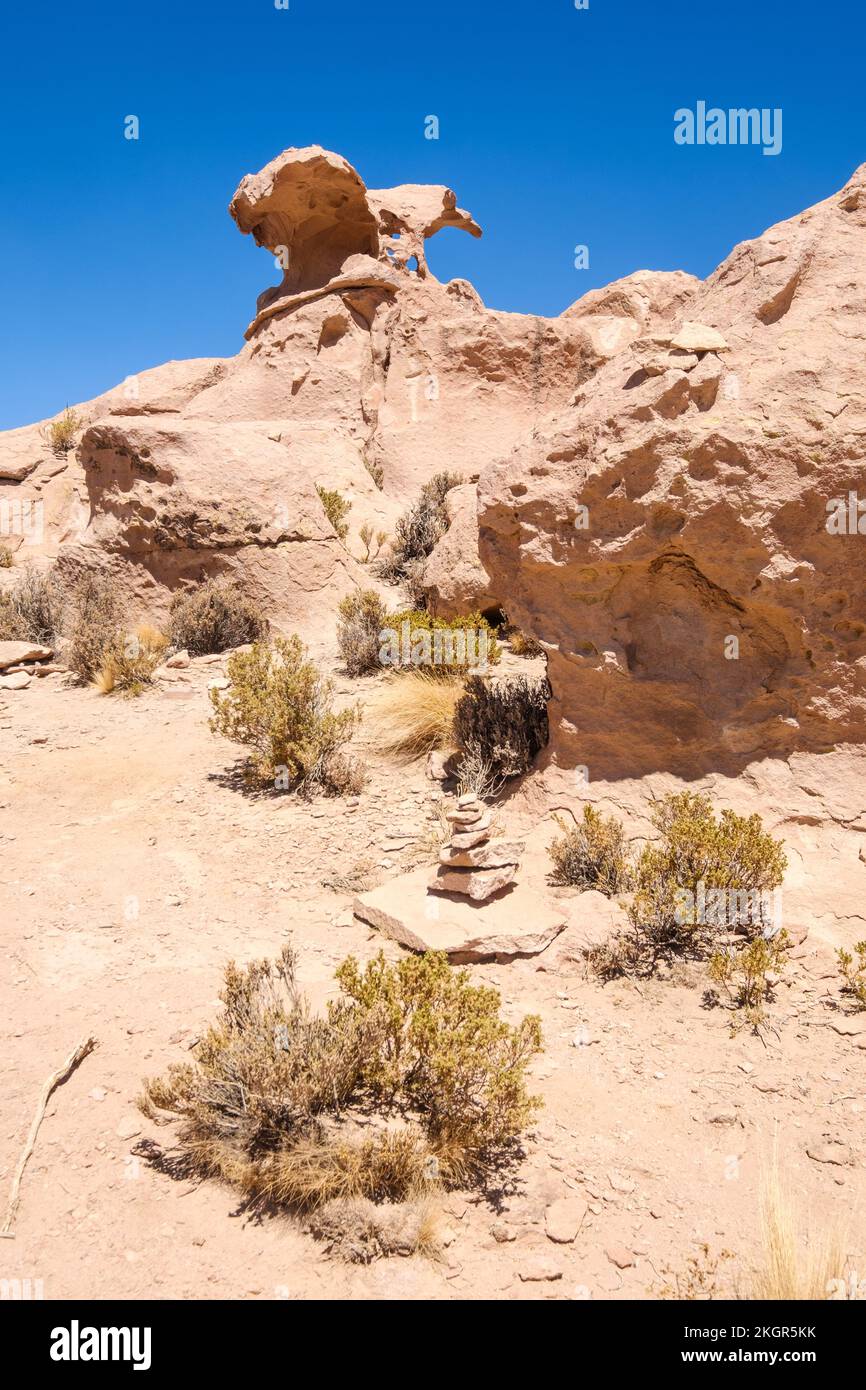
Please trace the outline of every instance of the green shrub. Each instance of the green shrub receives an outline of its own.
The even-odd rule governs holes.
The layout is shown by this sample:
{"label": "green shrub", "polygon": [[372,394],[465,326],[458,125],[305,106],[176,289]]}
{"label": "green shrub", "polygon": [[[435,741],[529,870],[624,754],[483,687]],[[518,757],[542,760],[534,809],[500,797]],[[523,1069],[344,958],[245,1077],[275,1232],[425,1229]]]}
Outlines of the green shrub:
{"label": "green shrub", "polygon": [[353,505],[336,490],[325,489],[317,483],[317,491],[328,519],[340,540],[344,540],[348,532],[348,525],[345,519]]}
{"label": "green shrub", "polygon": [[194,1063],[172,1065],[164,1078],[146,1081],[141,1107],[152,1118],[179,1117],[179,1148],[191,1171],[218,1176],[242,1188],[251,1203],[280,1203],[299,1210],[315,1210],[330,1201],[363,1198],[377,1202],[412,1200],[425,1191],[483,1176],[530,1120],[540,1102],[526,1093],[526,1068],[541,1046],[539,1020],[528,1016],[515,1028],[501,1020],[498,992],[469,984],[468,972],[451,970],[444,954],[406,957],[390,966],[381,954],[363,970],[349,957],[335,973],[342,993],[323,1017],[315,1016],[296,987],[294,952],[286,946],[277,962],[261,961],[240,970],[232,963],[226,972],[222,1015],[197,1044]]}
{"label": "green shrub", "polygon": [[422,489],[418,499],[409,510],[399,518],[396,526],[390,555],[380,564],[379,573],[390,582],[396,583],[409,577],[413,566],[426,559],[448,528],[448,514],[445,500],[448,492],[463,482],[461,476],[455,473],[443,472],[434,476]]}
{"label": "green shrub", "polygon": [[603,973],[651,973],[658,961],[684,954],[699,958],[707,955],[719,930],[738,931],[750,938],[762,934],[769,923],[765,895],[781,883],[787,862],[782,843],[764,832],[760,816],[742,817],[726,809],[717,820],[708,795],[685,792],[668,796],[656,804],[652,819],[661,839],[645,846],[635,866],[633,898],[629,908],[631,932],[597,953],[596,964]]}
{"label": "green shrub", "polygon": [[307,658],[306,650],[298,637],[277,638],[273,644],[255,643],[249,651],[234,652],[228,662],[229,690],[222,694],[216,690],[209,692],[215,713],[209,724],[212,730],[252,749],[248,767],[253,780],[307,793],[316,787],[336,792],[346,787],[346,762],[340,751],[351,739],[357,717],[355,710],[334,713],[331,703],[333,686]]}
{"label": "green shrub", "polygon": [[384,664],[396,669],[407,667],[422,669],[430,667],[457,672],[499,663],[501,653],[495,631],[479,612],[458,616],[449,620],[434,616],[422,608],[387,614],[382,628],[389,634],[382,646],[388,656]]}
{"label": "green shrub", "polygon": [[0,568],[8,568],[12,567],[13,561],[13,555],[11,550],[7,547],[0,547]]}
{"label": "green shrub", "polygon": [[257,605],[244,593],[237,581],[210,578],[192,587],[179,590],[172,599],[170,614],[170,636],[173,646],[189,651],[190,657],[222,652],[264,638],[268,632],[268,622]]}
{"label": "green shrub", "polygon": [[866,1009],[866,941],[860,941],[854,947],[854,955],[842,948],[837,949],[837,958],[844,983],[843,990],[852,996],[859,1008]]}
{"label": "green shrub", "polygon": [[338,608],[337,641],[349,676],[359,676],[381,669],[379,658],[380,644],[380,633],[386,625],[387,617],[385,606],[376,592],[371,590],[360,590],[344,597]]}
{"label": "green shrub", "polygon": [[772,999],[777,975],[784,964],[785,952],[790,944],[786,933],[781,931],[770,939],[760,936],[740,945],[731,945],[714,953],[709,961],[708,972],[711,981],[725,992],[727,1005],[732,1011],[731,1032],[735,1034],[748,1026],[756,1035],[760,1034],[767,1021],[765,1002]]}
{"label": "green shrub", "polygon": [[24,641],[46,645],[54,645],[60,625],[60,602],[57,589],[51,578],[28,564],[23,569],[14,587],[0,596],[0,640]]}
{"label": "green shrub", "polygon": [[593,806],[583,805],[582,820],[569,827],[559,816],[554,817],[564,834],[552,843],[549,852],[554,866],[550,880],[555,884],[577,886],[585,890],[594,889],[609,897],[629,887],[630,873],[622,824],[615,817],[605,818]]}
{"label": "green shrub", "polygon": [[540,749],[547,744],[549,736],[547,705],[551,692],[547,679],[530,680],[522,676],[489,683],[476,674],[467,679],[465,690],[455,708],[453,730],[456,743],[462,751],[480,755],[489,765],[493,773],[503,777],[513,777],[528,770]]}

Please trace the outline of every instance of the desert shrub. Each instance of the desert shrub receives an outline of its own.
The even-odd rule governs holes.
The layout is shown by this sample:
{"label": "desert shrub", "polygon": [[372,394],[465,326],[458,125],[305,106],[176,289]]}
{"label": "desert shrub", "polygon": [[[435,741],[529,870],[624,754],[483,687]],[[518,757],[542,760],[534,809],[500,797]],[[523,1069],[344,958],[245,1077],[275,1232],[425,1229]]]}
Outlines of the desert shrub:
{"label": "desert shrub", "polygon": [[87,575],[67,593],[64,609],[64,626],[69,636],[63,652],[65,663],[71,672],[83,682],[93,681],[104,666],[107,652],[116,650],[122,642],[123,610],[111,581],[99,575]]}
{"label": "desert shrub", "polygon": [[[422,489],[418,499],[397,521],[390,554],[382,563],[379,571],[384,579],[395,583],[408,577],[412,565],[425,561],[449,526],[445,499],[448,492],[463,481],[460,475],[446,471],[435,475]],[[416,571],[416,585],[419,578]]]}
{"label": "desert shrub", "polygon": [[94,686],[102,694],[109,694],[116,691],[135,696],[141,694],[145,686],[151,683],[155,672],[161,663],[168,648],[168,640],[161,632],[147,624],[142,624],[130,633],[122,633],[115,636],[103,653],[102,662],[93,679]]}
{"label": "desert shrub", "polygon": [[485,756],[479,745],[473,744],[459,752],[457,770],[457,790],[459,796],[473,794],[481,800],[491,800],[501,791],[504,780]]}
{"label": "desert shrub", "polygon": [[855,944],[853,955],[842,947],[837,950],[837,959],[843,979],[843,991],[852,996],[860,1009],[866,1009],[866,940]]}
{"label": "desert shrub", "polygon": [[786,932],[781,931],[770,938],[760,936],[740,945],[730,945],[715,952],[710,959],[708,969],[709,979],[724,992],[726,1006],[732,1010],[731,1031],[735,1034],[747,1027],[759,1036],[767,1021],[765,1003],[773,998],[776,978],[784,963],[785,952],[790,943]]}
{"label": "desert shrub", "polygon": [[268,623],[258,607],[242,590],[237,582],[211,578],[175,593],[171,604],[169,629],[172,644],[194,656],[217,653],[261,639],[267,635]]}
{"label": "desert shrub", "polygon": [[[370,523],[363,523],[359,530],[359,536],[365,548],[365,553],[361,562],[366,564],[377,558],[381,549],[387,538],[386,532],[382,530],[376,531]],[[373,548],[375,543],[375,551]]]}
{"label": "desert shrub", "polygon": [[28,564],[23,569],[19,579],[13,588],[0,596],[0,640],[19,640],[47,645],[53,643],[60,626],[60,601],[57,589],[51,578]]}
{"label": "desert shrub", "polygon": [[447,671],[438,673],[429,668],[422,670],[407,670],[394,673],[383,686],[370,706],[370,724],[373,741],[382,752],[414,758],[438,748],[449,747],[453,744],[453,723],[455,710],[464,688],[462,679]]}
{"label": "desert shrub", "polygon": [[435,617],[424,609],[413,609],[386,615],[383,627],[388,635],[381,647],[387,658],[383,663],[398,668],[410,666],[417,669],[430,667],[462,671],[499,662],[501,653],[494,630],[483,616],[477,612],[446,619]]}
{"label": "desert shrub", "polygon": [[346,596],[340,603],[338,611],[337,640],[349,676],[359,676],[381,669],[379,660],[380,640],[379,635],[386,623],[386,607],[376,592],[372,590],[360,590]]}
{"label": "desert shrub", "polygon": [[606,818],[589,804],[583,806],[581,820],[570,826],[559,817],[554,818],[564,834],[551,844],[549,851],[553,866],[551,880],[554,884],[575,886],[600,891],[609,897],[629,887],[630,873],[623,826],[615,817]]}
{"label": "desert shrub", "polygon": [[75,412],[67,407],[63,415],[54,420],[47,428],[47,436],[50,447],[57,455],[62,455],[70,451],[73,447],[75,434],[81,423]]}
{"label": "desert shrub", "polygon": [[0,546],[0,568],[10,568],[13,563],[13,557],[12,552],[8,547]]}
{"label": "desert shrub", "polygon": [[518,627],[508,624],[505,628],[504,635],[508,641],[513,654],[527,658],[544,656],[544,649],[536,639]]}
{"label": "desert shrub", "polygon": [[381,463],[372,459],[365,454],[363,460],[365,468],[372,479],[377,489],[381,491],[384,486],[384,469]]}
{"label": "desert shrub", "polygon": [[521,676],[489,683],[476,674],[467,679],[465,691],[455,707],[453,728],[456,744],[463,750],[477,749],[497,775],[508,778],[526,772],[549,737],[547,705],[551,692],[547,679],[531,680]]}
{"label": "desert shrub", "polygon": [[766,895],[780,884],[787,863],[782,844],[764,831],[760,815],[742,817],[726,809],[717,820],[708,795],[685,792],[668,796],[656,804],[652,819],[661,839],[645,846],[635,866],[633,899],[629,907],[630,933],[614,940],[596,956],[595,963],[604,975],[623,971],[649,974],[659,961],[685,954],[700,958],[710,953],[718,930],[737,931],[750,938],[764,933],[770,922]]}
{"label": "desert shrub", "polygon": [[308,793],[315,787],[335,791],[343,780],[345,764],[337,757],[351,738],[358,715],[353,709],[337,713],[332,708],[333,683],[321,675],[298,637],[277,638],[272,645],[258,642],[248,651],[233,652],[228,661],[229,691],[210,691],[214,714],[210,722],[211,730],[250,748],[249,771],[254,780]]}
{"label": "desert shrub", "polygon": [[417,1254],[436,1256],[440,1250],[439,1228],[440,1214],[433,1200],[423,1196],[410,1201],[375,1203],[364,1197],[336,1199],[315,1210],[310,1217],[309,1228],[312,1234],[324,1244],[327,1252],[351,1263],[369,1263],[377,1258],[395,1255],[406,1256]]}
{"label": "desert shrub", "polygon": [[510,1147],[539,1105],[526,1091],[526,1068],[541,1046],[539,1019],[528,1016],[515,1028],[500,1019],[497,991],[470,985],[468,972],[451,970],[443,953],[408,957],[390,966],[381,954],[363,970],[349,957],[335,973],[341,992],[323,1017],[314,1015],[296,985],[294,951],[286,946],[277,962],[254,962],[243,971],[231,963],[226,972],[222,1014],[197,1045],[194,1063],[172,1065],[164,1078],[146,1081],[140,1106],[152,1118],[177,1117],[180,1152],[192,1172],[220,1177],[242,1188],[252,1203],[277,1202],[298,1210],[314,1210],[333,1200],[404,1201],[483,1173]]}
{"label": "desert shrub", "polygon": [[348,532],[348,525],[345,519],[352,505],[339,491],[326,489],[317,483],[317,491],[327,517],[340,540],[344,540]]}

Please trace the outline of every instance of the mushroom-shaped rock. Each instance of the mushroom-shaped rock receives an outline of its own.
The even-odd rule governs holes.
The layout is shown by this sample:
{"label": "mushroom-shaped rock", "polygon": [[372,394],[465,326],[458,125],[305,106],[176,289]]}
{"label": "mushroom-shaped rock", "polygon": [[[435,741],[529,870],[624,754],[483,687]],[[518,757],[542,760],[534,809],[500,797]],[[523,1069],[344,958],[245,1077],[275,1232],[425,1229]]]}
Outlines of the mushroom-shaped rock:
{"label": "mushroom-shaped rock", "polygon": [[252,234],[257,242],[281,259],[285,272],[281,287],[265,294],[271,297],[323,286],[337,274],[349,256],[357,254],[379,257],[377,220],[368,203],[365,186],[355,169],[343,158],[318,146],[286,149],[256,174],[248,174],[241,180],[228,209],[242,232]]}

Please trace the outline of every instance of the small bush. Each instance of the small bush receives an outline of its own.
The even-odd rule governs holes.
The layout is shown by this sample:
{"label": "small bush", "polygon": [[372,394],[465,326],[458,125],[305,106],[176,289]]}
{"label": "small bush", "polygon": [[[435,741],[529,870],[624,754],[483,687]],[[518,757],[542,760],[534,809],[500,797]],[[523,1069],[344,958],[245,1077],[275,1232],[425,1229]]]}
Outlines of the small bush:
{"label": "small bush", "polygon": [[353,505],[336,490],[325,489],[317,483],[317,491],[328,519],[340,540],[344,540],[348,532],[348,525],[345,519]]}
{"label": "small bush", "polygon": [[439,1213],[432,1199],[421,1197],[412,1201],[376,1204],[363,1196],[332,1200],[316,1210],[310,1220],[310,1232],[325,1244],[327,1253],[353,1263],[369,1263],[375,1259],[394,1255],[407,1256],[418,1253],[432,1257],[440,1252]]}
{"label": "small bush", "polygon": [[473,794],[481,800],[492,800],[501,791],[504,779],[495,770],[478,745],[472,745],[460,753],[457,771],[457,788],[458,796]]}
{"label": "small bush", "polygon": [[231,688],[223,694],[213,689],[210,697],[215,712],[209,724],[212,730],[252,749],[249,766],[252,779],[308,794],[314,787],[336,791],[343,780],[346,765],[334,760],[351,738],[358,715],[352,710],[334,713],[331,703],[333,686],[307,658],[306,650],[298,637],[277,638],[273,644],[255,643],[248,652],[234,652],[227,663]]}
{"label": "small bush", "polygon": [[544,649],[536,639],[515,626],[507,625],[504,634],[509,643],[512,653],[515,655],[527,658],[539,657],[544,655]]}
{"label": "small bush", "polygon": [[781,970],[789,943],[788,934],[782,931],[772,938],[759,937],[741,946],[732,945],[715,952],[709,961],[708,972],[710,980],[724,991],[728,1007],[732,1010],[731,1031],[735,1034],[747,1026],[758,1036],[768,1020],[764,1006],[766,1001],[772,1000],[776,981],[774,977]]}
{"label": "small bush", "polygon": [[[63,653],[65,662],[71,672],[82,682],[93,682],[105,665],[107,654],[122,644],[123,611],[112,582],[101,576],[88,574],[69,592],[64,611],[64,625],[69,634]],[[105,685],[109,684],[107,671]]]}
{"label": "small bush", "polygon": [[470,985],[468,972],[452,970],[443,954],[407,957],[390,966],[381,954],[363,970],[351,956],[335,973],[342,995],[328,1005],[327,1017],[315,1017],[295,984],[295,953],[287,946],[277,961],[227,967],[223,994],[224,1012],[198,1044],[194,1063],[172,1065],[164,1078],[147,1081],[140,1105],[151,1118],[179,1117],[179,1148],[190,1169],[204,1176],[218,1176],[243,1189],[252,1204],[273,1202],[313,1212],[328,1202],[364,1199],[377,1203],[407,1200],[482,1175],[507,1152],[540,1103],[526,1091],[526,1067],[541,1047],[539,1020],[529,1016],[514,1028],[499,1018],[500,1000],[496,990]]}
{"label": "small bush", "polygon": [[118,691],[134,696],[141,694],[145,686],[152,683],[153,676],[163,659],[169,644],[167,638],[155,628],[143,623],[132,633],[117,635],[103,654],[102,664],[93,679],[94,686],[102,694],[108,694]]}
{"label": "small bush", "polygon": [[447,493],[463,481],[459,474],[443,472],[436,475],[423,487],[416,503],[397,520],[390,554],[380,567],[381,576],[390,582],[396,583],[409,577],[411,566],[427,558],[448,528],[448,516],[445,500]]}
{"label": "small bush", "polygon": [[381,646],[385,664],[395,669],[410,667],[417,669],[430,667],[462,671],[499,663],[501,653],[495,632],[486,619],[478,612],[458,616],[449,620],[434,616],[422,608],[387,614],[382,629],[388,634]]}
{"label": "small bush", "polygon": [[74,437],[81,423],[75,412],[67,408],[63,415],[51,422],[47,430],[47,436],[50,447],[56,454],[61,455],[68,453],[74,445]]}
{"label": "small bush", "polygon": [[379,658],[380,644],[380,633],[386,624],[387,616],[385,606],[374,590],[360,590],[346,596],[341,602],[338,610],[337,641],[349,676],[359,676],[381,669]]}
{"label": "small bush", "polygon": [[380,491],[384,488],[384,468],[380,463],[371,459],[366,455],[364,455],[364,466],[371,477],[377,489]]}
{"label": "small bush", "polygon": [[391,676],[370,705],[372,734],[377,747],[384,752],[405,756],[409,759],[421,756],[434,749],[452,746],[454,713],[464,688],[460,678],[448,672],[436,674],[432,669],[400,671]]}
{"label": "small bush", "polygon": [[[386,532],[382,530],[375,531],[370,523],[364,523],[359,530],[359,536],[365,547],[365,553],[362,559],[362,563],[366,564],[377,558],[381,549],[387,538]],[[375,551],[371,548],[375,545]]]}
{"label": "small bush", "polygon": [[710,953],[718,930],[737,931],[750,938],[763,933],[769,924],[765,895],[781,883],[787,863],[782,844],[764,831],[760,816],[741,817],[725,809],[717,821],[708,795],[685,792],[671,795],[656,804],[652,819],[661,839],[644,847],[634,870],[634,895],[629,908],[631,934],[616,939],[596,954],[595,963],[602,973],[651,973],[658,961],[685,954],[699,959]]}
{"label": "small bush", "polygon": [[532,681],[522,676],[489,683],[476,674],[467,679],[465,691],[455,707],[453,727],[456,743],[463,751],[478,750],[497,775],[507,778],[516,776],[528,770],[539,750],[547,744],[549,736],[547,705],[551,692],[547,678]]}
{"label": "small bush", "polygon": [[866,1009],[866,941],[857,942],[854,948],[854,955],[842,948],[837,949],[837,959],[844,982],[843,991],[851,995],[856,1002],[859,1009]]}
{"label": "small bush", "polygon": [[28,564],[23,569],[20,577],[12,590],[0,595],[0,640],[24,641],[46,645],[54,644],[60,624],[60,602],[57,589],[50,577]]}
{"label": "small bush", "polygon": [[0,568],[8,568],[12,567],[13,561],[12,551],[7,547],[0,547]]}
{"label": "small bush", "polygon": [[189,651],[190,657],[222,652],[264,638],[268,632],[268,623],[255,603],[247,596],[236,582],[209,578],[191,588],[180,590],[172,599],[170,615],[170,635],[173,646]]}
{"label": "small bush", "polygon": [[564,835],[552,843],[549,851],[554,867],[550,878],[553,884],[577,886],[585,890],[594,889],[609,897],[629,887],[630,873],[622,824],[614,817],[606,818],[590,805],[583,805],[582,820],[569,827],[559,816],[554,817]]}

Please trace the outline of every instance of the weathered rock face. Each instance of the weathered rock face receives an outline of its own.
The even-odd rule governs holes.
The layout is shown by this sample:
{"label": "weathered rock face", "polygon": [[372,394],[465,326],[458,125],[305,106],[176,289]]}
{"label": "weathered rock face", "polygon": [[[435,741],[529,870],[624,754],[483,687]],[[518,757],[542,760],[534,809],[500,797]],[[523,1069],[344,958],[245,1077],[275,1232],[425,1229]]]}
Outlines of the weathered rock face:
{"label": "weathered rock face", "polygon": [[551,756],[563,767],[586,766],[592,779],[634,777],[662,769],[688,777],[712,769],[735,772],[761,754],[822,749],[866,734],[866,535],[859,534],[849,493],[863,498],[866,449],[866,170],[864,165],[839,194],[736,249],[705,283],[683,284],[630,334],[628,344],[579,386],[569,407],[482,475],[478,486],[479,552],[494,592],[508,592],[509,615],[546,645],[553,691]]}
{"label": "weathered rock face", "polygon": [[[1,537],[15,561],[0,577],[6,588],[24,559],[110,573],[135,615],[161,619],[178,584],[210,574],[235,574],[258,596],[277,630],[298,630],[310,640],[332,635],[337,601],[369,574],[359,565],[361,524],[390,532],[399,513],[433,474],[447,467],[467,480],[448,500],[453,525],[427,563],[431,604],[442,613],[499,607],[548,648],[553,689],[551,756],[562,766],[587,765],[593,777],[639,776],[659,768],[690,776],[708,767],[736,771],[757,754],[819,749],[864,735],[866,708],[863,536],[828,532],[827,503],[865,491],[866,173],[861,169],[840,194],[738,248],[705,283],[679,272],[638,272],[586,296],[553,320],[488,310],[466,279],[440,284],[426,266],[424,241],[446,225],[481,233],[449,188],[410,185],[371,191],[344,158],[313,147],[287,151],[239,184],[230,207],[238,226],[281,260],[282,280],[264,291],[237,357],[174,363],[140,374],[76,410],[80,425],[69,453],[53,453],[44,427],[32,426],[0,435],[0,509],[39,505],[39,527]],[[352,503],[345,545],[332,532],[315,484],[337,489]]]}
{"label": "weathered rock face", "polygon": [[[357,171],[336,154],[315,147],[287,151],[240,183],[229,209],[240,228],[279,259],[283,280],[262,293],[244,347],[234,359],[176,363],[128,379],[121,386],[75,410],[80,424],[72,451],[54,455],[44,425],[0,435],[0,500],[40,501],[44,530],[39,541],[10,540],[17,559],[59,560],[63,569],[107,570],[137,616],[161,619],[177,584],[207,575],[232,573],[256,592],[276,629],[295,629],[314,641],[345,592],[368,577],[355,560],[364,553],[357,533],[365,522],[385,533],[431,475],[446,468],[471,480],[552,412],[561,410],[606,357],[583,318],[549,320],[487,310],[467,280],[442,285],[428,272],[424,241],[445,226],[461,227],[477,238],[481,230],[447,187],[406,186],[368,191]],[[351,503],[349,538],[342,545],[325,518],[314,485],[339,490]],[[494,603],[476,554],[465,570],[460,602]],[[0,586],[14,582],[14,569],[0,571]],[[474,494],[468,530],[475,535]]]}

